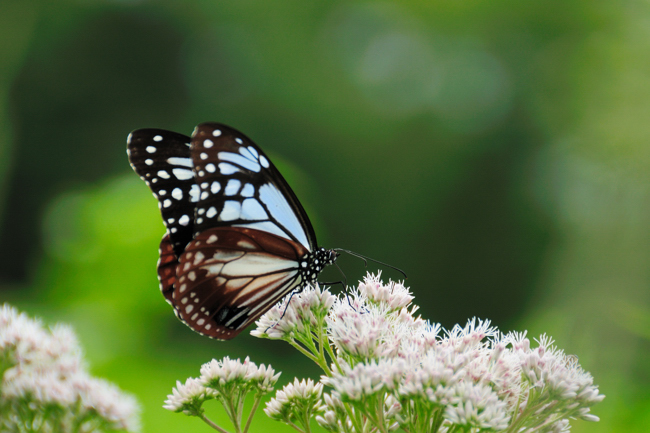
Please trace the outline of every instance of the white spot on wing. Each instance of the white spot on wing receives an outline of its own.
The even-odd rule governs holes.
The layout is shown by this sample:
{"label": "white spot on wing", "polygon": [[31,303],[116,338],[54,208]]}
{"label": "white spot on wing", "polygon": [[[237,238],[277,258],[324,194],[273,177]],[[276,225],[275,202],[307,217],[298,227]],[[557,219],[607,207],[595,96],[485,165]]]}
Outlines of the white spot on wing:
{"label": "white spot on wing", "polygon": [[219,169],[222,175],[229,175],[238,172],[239,170],[237,167],[231,164],[227,163],[219,163]]}
{"label": "white spot on wing", "polygon": [[269,166],[269,162],[265,156],[261,155],[259,161],[260,159],[260,163],[264,168],[268,168]]}
{"label": "white spot on wing", "polygon": [[253,197],[255,191],[253,185],[247,182],[241,192],[241,195],[244,197]]}
{"label": "white spot on wing", "polygon": [[239,190],[241,185],[241,181],[237,179],[230,179],[227,184],[224,190],[224,194],[228,196],[232,196],[236,194]]}
{"label": "white spot on wing", "polygon": [[177,200],[181,200],[183,196],[183,193],[181,189],[177,187],[173,189],[171,194],[173,198],[174,198]]}
{"label": "white spot on wing", "polygon": [[213,181],[211,187],[211,192],[214,194],[218,193],[220,191],[221,187],[220,183],[217,181]]}
{"label": "white spot on wing", "polygon": [[224,221],[232,221],[240,218],[241,208],[241,203],[237,201],[228,200],[224,202],[224,207],[222,211],[219,216],[219,220]]}
{"label": "white spot on wing", "polygon": [[193,164],[190,158],[175,157],[171,157],[167,159],[168,164],[184,166],[189,168],[193,168]]}
{"label": "white spot on wing", "polygon": [[157,172],[157,174],[158,176],[164,179],[169,179],[170,177],[169,173],[168,172],[164,170],[161,170]]}
{"label": "white spot on wing", "polygon": [[220,160],[228,161],[239,165],[244,168],[255,172],[259,172],[261,168],[259,164],[255,160],[251,160],[246,158],[241,155],[229,152],[219,152],[218,156]]}
{"label": "white spot on wing", "polygon": [[206,213],[206,216],[209,218],[213,218],[217,213],[215,207],[210,207]]}
{"label": "white spot on wing", "polygon": [[213,136],[215,136],[216,137],[221,135],[221,130],[217,129],[216,128],[213,132]]}
{"label": "white spot on wing", "polygon": [[186,226],[189,224],[190,220],[189,216],[188,215],[184,215],[178,219],[180,220],[178,221],[180,225]]}
{"label": "white spot on wing", "polygon": [[204,144],[203,142],[205,148],[210,148],[212,147],[214,143],[209,139],[204,140]]}
{"label": "white spot on wing", "polygon": [[155,153],[157,149],[155,146],[147,146],[146,149],[147,152],[150,153]]}
{"label": "white spot on wing", "polygon": [[200,190],[198,185],[194,184],[193,184],[190,190],[190,195],[192,203],[193,202],[198,202],[199,198]]}
{"label": "white spot on wing", "polygon": [[179,168],[173,168],[172,171],[175,177],[180,180],[186,180],[191,179],[195,176],[191,170]]}
{"label": "white spot on wing", "polygon": [[161,135],[157,135],[153,137],[153,140],[157,142],[158,142],[162,141],[163,137]]}
{"label": "white spot on wing", "polygon": [[210,163],[205,166],[205,170],[211,173],[214,173],[216,170],[216,168],[214,164]]}

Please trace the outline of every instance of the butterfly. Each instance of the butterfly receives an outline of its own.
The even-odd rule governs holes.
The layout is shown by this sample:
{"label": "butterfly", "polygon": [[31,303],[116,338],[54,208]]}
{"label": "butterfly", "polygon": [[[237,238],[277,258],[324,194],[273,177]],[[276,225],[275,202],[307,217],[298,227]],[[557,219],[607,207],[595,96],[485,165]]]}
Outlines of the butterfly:
{"label": "butterfly", "polygon": [[304,209],[282,175],[259,147],[241,132],[220,123],[208,122],[197,125],[191,137],[159,129],[140,129],[131,133],[127,140],[127,154],[132,168],[149,187],[157,200],[167,232],[162,238],[157,269],[161,292],[180,320],[198,333],[220,340],[230,340],[287,295],[314,283],[324,267],[335,262],[339,252],[318,247],[314,230]]}

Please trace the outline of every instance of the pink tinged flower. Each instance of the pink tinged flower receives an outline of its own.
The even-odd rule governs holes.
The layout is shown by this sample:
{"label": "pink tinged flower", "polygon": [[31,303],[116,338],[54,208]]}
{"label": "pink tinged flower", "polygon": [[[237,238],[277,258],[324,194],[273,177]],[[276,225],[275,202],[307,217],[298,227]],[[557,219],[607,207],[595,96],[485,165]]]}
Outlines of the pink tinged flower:
{"label": "pink tinged flower", "polygon": [[83,363],[81,349],[73,329],[64,325],[57,325],[46,331],[39,321],[32,319],[5,304],[0,309],[0,354],[11,366],[3,374],[1,386],[4,399],[27,399],[33,411],[43,410],[51,414],[45,407],[55,405],[59,407],[59,414],[63,417],[71,417],[100,418],[108,428],[134,431],[138,429],[138,406],[135,399],[107,381],[93,378],[86,372]]}
{"label": "pink tinged flower", "polygon": [[389,311],[396,311],[408,306],[414,298],[408,288],[400,283],[391,282],[385,286],[381,280],[381,274],[375,275],[369,274],[364,278],[364,282],[360,283],[358,287],[359,293],[371,303],[384,305],[388,307]]}
{"label": "pink tinged flower", "polygon": [[367,397],[371,396],[380,392],[395,390],[399,385],[407,370],[407,364],[402,360],[398,358],[385,358],[378,361],[373,360],[368,363],[361,363],[357,364],[352,368],[346,365],[341,366],[343,371],[334,373],[332,377],[322,377],[321,381],[325,384],[332,387],[341,397],[342,401],[360,401]]}
{"label": "pink tinged flower", "polygon": [[339,307],[344,303],[339,301],[335,311],[327,318],[329,336],[331,340],[338,349],[349,356],[361,359],[377,358],[386,354],[387,344],[391,339],[392,334],[389,323],[384,314],[371,310],[359,310],[355,311],[348,307]]}
{"label": "pink tinged flower", "polygon": [[256,329],[251,331],[251,335],[259,338],[280,339],[290,339],[297,328],[297,324],[291,319],[295,319],[294,315],[288,311],[284,312],[286,308],[285,304],[277,304],[256,321]]}
{"label": "pink tinged flower", "polygon": [[251,331],[251,335],[258,337],[265,337],[271,339],[290,339],[298,332],[304,332],[309,326],[319,326],[336,299],[327,289],[323,290],[317,284],[316,287],[308,287],[300,293],[289,295],[256,321],[257,328]]}

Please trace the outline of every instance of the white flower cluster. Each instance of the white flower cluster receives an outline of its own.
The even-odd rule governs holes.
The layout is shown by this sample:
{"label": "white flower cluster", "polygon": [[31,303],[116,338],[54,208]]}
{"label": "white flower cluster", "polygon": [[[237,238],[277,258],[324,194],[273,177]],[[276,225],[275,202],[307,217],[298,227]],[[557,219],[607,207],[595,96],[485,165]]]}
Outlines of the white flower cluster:
{"label": "white flower cluster", "polygon": [[[524,334],[502,334],[487,321],[473,319],[444,333],[439,325],[430,323],[415,315],[418,307],[411,305],[413,295],[400,283],[383,284],[378,276],[368,275],[352,293],[335,297],[326,290],[308,289],[273,309],[259,320],[253,335],[287,341],[322,367],[325,373],[320,382],[333,390],[323,395],[322,404],[310,402],[312,408],[321,407],[322,413],[311,411],[320,425],[329,431],[344,432],[373,430],[390,431],[401,427],[407,431],[537,431],[560,432],[569,429],[568,419],[578,418],[597,422],[597,417],[589,413],[591,407],[603,399],[589,374],[580,367],[576,359],[555,348],[549,338],[542,336],[534,349]],[[286,392],[280,391],[266,409],[268,416],[287,422]]]}
{"label": "white flower cluster", "polygon": [[91,377],[85,368],[80,347],[73,331],[69,326],[57,325],[48,331],[37,321],[30,318],[5,303],[0,310],[0,431],[101,431],[120,430],[137,431],[139,427],[139,408],[135,399],[107,381]]}
{"label": "white flower cluster", "polygon": [[276,393],[276,397],[272,399],[268,402],[264,411],[269,417],[286,423],[293,426],[300,425],[299,430],[308,431],[308,421],[316,414],[321,415],[324,411],[324,406],[321,399],[322,396],[323,384],[319,383],[315,383],[310,379],[300,381],[294,378],[294,382],[287,385],[281,390]]}
{"label": "white flower cluster", "polygon": [[247,431],[251,419],[263,395],[273,390],[276,383],[281,373],[275,374],[274,369],[263,364],[258,366],[247,358],[242,362],[238,359],[232,359],[226,357],[221,360],[213,360],[203,365],[200,370],[200,378],[188,378],[184,384],[179,381],[165,402],[163,408],[176,412],[181,412],[191,416],[197,416],[219,431],[224,430],[205,417],[202,405],[208,400],[216,399],[223,405],[229,417],[235,426],[237,431],[241,431],[241,424],[243,412],[243,404],[247,394],[252,391],[255,395],[255,403],[243,432]]}

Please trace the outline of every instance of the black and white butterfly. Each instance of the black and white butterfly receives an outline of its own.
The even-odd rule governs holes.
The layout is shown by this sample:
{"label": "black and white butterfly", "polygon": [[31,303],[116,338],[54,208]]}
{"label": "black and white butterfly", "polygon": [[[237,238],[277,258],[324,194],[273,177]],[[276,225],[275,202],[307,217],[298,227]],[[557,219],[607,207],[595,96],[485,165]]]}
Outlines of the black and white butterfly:
{"label": "black and white butterfly", "polygon": [[127,152],[132,168],[148,185],[157,199],[167,231],[161,242],[158,270],[161,291],[179,318],[194,330],[210,337],[225,340],[233,338],[286,295],[315,282],[323,267],[335,262],[339,252],[318,247],[314,231],[304,209],[283,177],[258,146],[242,133],[223,124],[209,122],[198,125],[190,138],[178,133],[157,129],[141,129],[130,133],[127,142]]}

